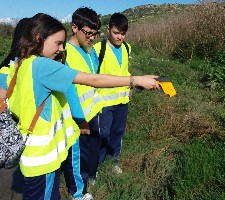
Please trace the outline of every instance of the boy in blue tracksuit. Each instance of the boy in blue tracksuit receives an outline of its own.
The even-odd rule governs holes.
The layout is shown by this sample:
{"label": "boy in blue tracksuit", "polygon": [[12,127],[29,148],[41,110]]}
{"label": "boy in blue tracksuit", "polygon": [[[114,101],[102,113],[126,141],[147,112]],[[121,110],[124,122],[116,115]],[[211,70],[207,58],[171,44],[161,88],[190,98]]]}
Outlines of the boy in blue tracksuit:
{"label": "boy in blue tracksuit", "polygon": [[[92,199],[92,195],[87,192],[88,179],[95,178],[98,165],[99,155],[99,143],[100,139],[99,130],[99,118],[98,114],[101,110],[103,106],[101,97],[98,93],[96,88],[76,84],[75,87],[78,93],[78,100],[76,95],[74,98],[74,103],[79,102],[81,106],[79,113],[82,114],[80,117],[75,119],[81,131],[81,134],[79,138],[80,150],[80,171],[84,185],[83,193],[86,200]],[[96,74],[98,69],[98,59],[97,55],[95,51],[92,47],[92,43],[95,38],[99,33],[98,31],[101,25],[100,20],[96,12],[89,8],[85,7],[84,8],[80,8],[75,11],[72,16],[72,36],[66,44],[66,64],[71,68],[76,69],[80,71],[89,73]]]}
{"label": "boy in blue tracksuit", "polygon": [[[107,156],[113,159],[115,164],[113,169],[117,173],[122,173],[122,169],[119,167],[118,158],[119,157],[122,145],[122,138],[125,130],[127,118],[129,97],[130,87],[117,87],[115,88],[109,88],[99,89],[100,94],[104,100],[104,107],[99,117],[100,121],[101,138],[100,143],[100,158],[99,162],[100,164],[104,161]],[[99,68],[99,74],[107,74],[123,76],[130,76],[128,69],[129,64],[128,60],[131,49],[130,45],[124,42],[128,28],[128,22],[127,17],[120,13],[114,13],[111,17],[109,22],[108,31],[109,35],[106,42],[104,57],[101,62]],[[99,43],[95,44],[94,47],[99,57],[101,57],[101,53],[102,45],[100,41]]]}

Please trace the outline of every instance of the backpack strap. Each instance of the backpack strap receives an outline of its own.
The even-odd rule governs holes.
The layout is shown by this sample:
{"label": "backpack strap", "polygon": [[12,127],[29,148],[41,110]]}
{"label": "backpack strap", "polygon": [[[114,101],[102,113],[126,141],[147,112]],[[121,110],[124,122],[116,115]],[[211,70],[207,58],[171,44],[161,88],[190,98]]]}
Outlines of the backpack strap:
{"label": "backpack strap", "polygon": [[16,70],[13,76],[13,77],[10,82],[6,95],[6,98],[10,98],[13,92],[14,87],[16,83],[17,76],[20,65],[19,67],[18,63],[15,64]]}
{"label": "backpack strap", "polygon": [[[107,39],[105,39],[101,41],[101,47],[98,59],[99,60],[99,64],[97,72],[98,75],[100,72],[100,67],[104,58],[105,53],[106,49],[106,47]],[[125,45],[128,56],[129,57],[130,52],[128,44],[124,41],[123,44]]]}
{"label": "backpack strap", "polygon": [[102,63],[105,53],[106,49],[106,45],[107,39],[105,39],[101,41],[101,47],[98,59],[99,60],[99,64],[97,72],[98,75],[100,72],[100,67]]}
{"label": "backpack strap", "polygon": [[123,41],[123,43],[125,46],[127,51],[128,57],[129,59],[130,51],[129,47],[127,43],[128,42]]}
{"label": "backpack strap", "polygon": [[42,103],[37,110],[33,119],[28,130],[28,132],[32,132],[40,115],[46,102],[46,98]]}

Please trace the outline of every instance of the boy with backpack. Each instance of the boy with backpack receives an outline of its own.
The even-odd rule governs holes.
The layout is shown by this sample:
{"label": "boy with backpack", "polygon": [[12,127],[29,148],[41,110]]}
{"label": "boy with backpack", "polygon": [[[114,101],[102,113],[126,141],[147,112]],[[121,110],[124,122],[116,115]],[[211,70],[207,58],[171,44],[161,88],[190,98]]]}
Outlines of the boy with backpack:
{"label": "boy with backpack", "polygon": [[[122,170],[119,165],[118,160],[120,153],[122,145],[122,138],[125,130],[127,118],[128,111],[128,107],[130,88],[128,87],[116,87],[114,88],[104,88],[98,89],[99,93],[104,100],[104,107],[101,114],[99,115],[100,123],[100,153],[99,164],[103,163],[106,158],[110,158],[114,160],[114,165],[113,170],[117,173],[122,173]],[[107,39],[94,45],[94,47],[99,57],[99,66],[98,73],[103,74],[107,74],[123,76],[131,76],[128,70],[129,60],[129,55],[131,51],[131,46],[125,42],[126,33],[128,29],[128,19],[123,14],[119,13],[115,13],[111,16],[107,30],[109,35]]]}

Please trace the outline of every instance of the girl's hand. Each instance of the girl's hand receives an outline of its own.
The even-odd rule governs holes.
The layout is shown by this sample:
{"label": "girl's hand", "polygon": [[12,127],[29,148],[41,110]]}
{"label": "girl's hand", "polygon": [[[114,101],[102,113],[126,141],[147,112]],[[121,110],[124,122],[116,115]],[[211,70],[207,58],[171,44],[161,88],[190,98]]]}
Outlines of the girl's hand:
{"label": "girl's hand", "polygon": [[134,76],[134,84],[133,82],[134,87],[137,87],[147,89],[145,90],[158,89],[156,90],[160,89],[160,88],[156,80],[154,79],[159,77],[160,76],[150,75],[146,75],[144,76]]}

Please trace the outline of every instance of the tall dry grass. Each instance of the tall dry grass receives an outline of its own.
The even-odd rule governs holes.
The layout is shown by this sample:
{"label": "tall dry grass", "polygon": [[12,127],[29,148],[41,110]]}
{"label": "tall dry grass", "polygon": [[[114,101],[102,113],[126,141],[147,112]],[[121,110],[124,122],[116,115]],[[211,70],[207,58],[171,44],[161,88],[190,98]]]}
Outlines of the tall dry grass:
{"label": "tall dry grass", "polygon": [[207,58],[221,50],[225,48],[225,4],[212,3],[208,4],[191,5],[189,9],[182,13],[169,18],[158,21],[154,23],[147,22],[143,24],[131,24],[130,29],[127,36],[129,41],[133,43],[140,44],[142,47],[150,49],[165,56],[172,58],[184,59],[186,60],[195,57]]}

